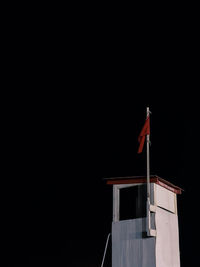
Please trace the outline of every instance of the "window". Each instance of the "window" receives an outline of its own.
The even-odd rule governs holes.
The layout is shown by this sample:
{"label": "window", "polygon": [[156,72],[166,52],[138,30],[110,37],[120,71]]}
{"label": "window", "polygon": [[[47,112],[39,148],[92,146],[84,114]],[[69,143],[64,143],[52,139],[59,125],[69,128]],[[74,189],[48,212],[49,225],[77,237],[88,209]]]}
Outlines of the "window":
{"label": "window", "polygon": [[147,191],[146,184],[142,184],[140,185],[114,185],[113,212],[113,221],[125,220],[146,217],[146,201]]}

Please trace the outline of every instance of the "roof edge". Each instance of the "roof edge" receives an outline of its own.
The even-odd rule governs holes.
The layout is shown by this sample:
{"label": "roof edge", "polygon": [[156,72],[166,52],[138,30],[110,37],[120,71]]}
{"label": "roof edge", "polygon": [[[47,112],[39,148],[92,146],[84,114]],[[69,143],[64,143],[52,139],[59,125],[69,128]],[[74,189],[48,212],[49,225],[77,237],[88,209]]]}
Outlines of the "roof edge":
{"label": "roof edge", "polygon": [[[142,184],[147,182],[147,180],[146,176],[127,176],[123,177],[118,177],[102,178],[108,182],[105,182],[109,185],[122,184],[133,184],[137,183]],[[150,181],[151,183],[155,183],[177,194],[181,194],[184,190],[181,188],[162,178],[157,175],[150,175]]]}

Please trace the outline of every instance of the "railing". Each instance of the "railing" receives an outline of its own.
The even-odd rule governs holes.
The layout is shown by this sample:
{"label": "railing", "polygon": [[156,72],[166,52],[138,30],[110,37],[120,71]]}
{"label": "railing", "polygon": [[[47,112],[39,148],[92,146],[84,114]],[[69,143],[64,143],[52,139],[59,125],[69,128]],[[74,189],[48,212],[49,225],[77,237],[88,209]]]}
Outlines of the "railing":
{"label": "railing", "polygon": [[103,267],[106,254],[109,240],[111,233],[109,233],[107,237],[106,243],[104,251],[103,259],[102,260],[101,267]]}

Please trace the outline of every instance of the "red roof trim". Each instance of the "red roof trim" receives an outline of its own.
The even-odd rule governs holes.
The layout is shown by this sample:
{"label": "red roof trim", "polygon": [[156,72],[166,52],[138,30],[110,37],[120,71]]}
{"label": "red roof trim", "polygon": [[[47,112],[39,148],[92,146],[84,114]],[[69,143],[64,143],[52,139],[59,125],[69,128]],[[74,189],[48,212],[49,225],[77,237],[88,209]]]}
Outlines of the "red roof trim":
{"label": "red roof trim", "polygon": [[[146,177],[141,176],[141,177],[130,176],[128,177],[123,177],[107,178],[107,183],[108,185],[121,184],[142,184],[147,182]],[[153,183],[155,183],[177,194],[181,194],[183,190],[180,188],[165,180],[157,176],[153,176],[150,178],[150,182]]]}
{"label": "red roof trim", "polygon": [[156,183],[157,184],[169,190],[170,191],[171,191],[177,194],[181,194],[182,192],[182,190],[180,188],[176,187],[177,188],[167,185],[166,183],[162,183],[164,182],[158,180]]}

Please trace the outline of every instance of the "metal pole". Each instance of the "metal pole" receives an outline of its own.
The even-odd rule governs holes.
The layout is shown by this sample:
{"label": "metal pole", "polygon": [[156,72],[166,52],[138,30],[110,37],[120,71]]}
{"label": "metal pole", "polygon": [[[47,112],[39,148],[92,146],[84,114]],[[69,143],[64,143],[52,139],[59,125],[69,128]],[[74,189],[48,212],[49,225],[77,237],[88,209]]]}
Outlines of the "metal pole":
{"label": "metal pole", "polygon": [[[149,133],[146,137],[147,149],[147,198],[150,199],[150,155],[149,146],[150,140],[150,136]],[[148,118],[150,114],[149,107],[147,107],[147,116],[146,114],[147,118]]]}
{"label": "metal pole", "polygon": [[103,257],[101,265],[101,267],[103,267],[106,254],[108,243],[111,233],[109,233],[107,239],[105,248]]}
{"label": "metal pole", "polygon": [[[147,149],[147,235],[150,236],[151,223],[150,212],[150,154],[149,147],[150,137],[149,133],[146,137]],[[149,107],[147,107],[146,113],[147,119],[150,114]]]}

